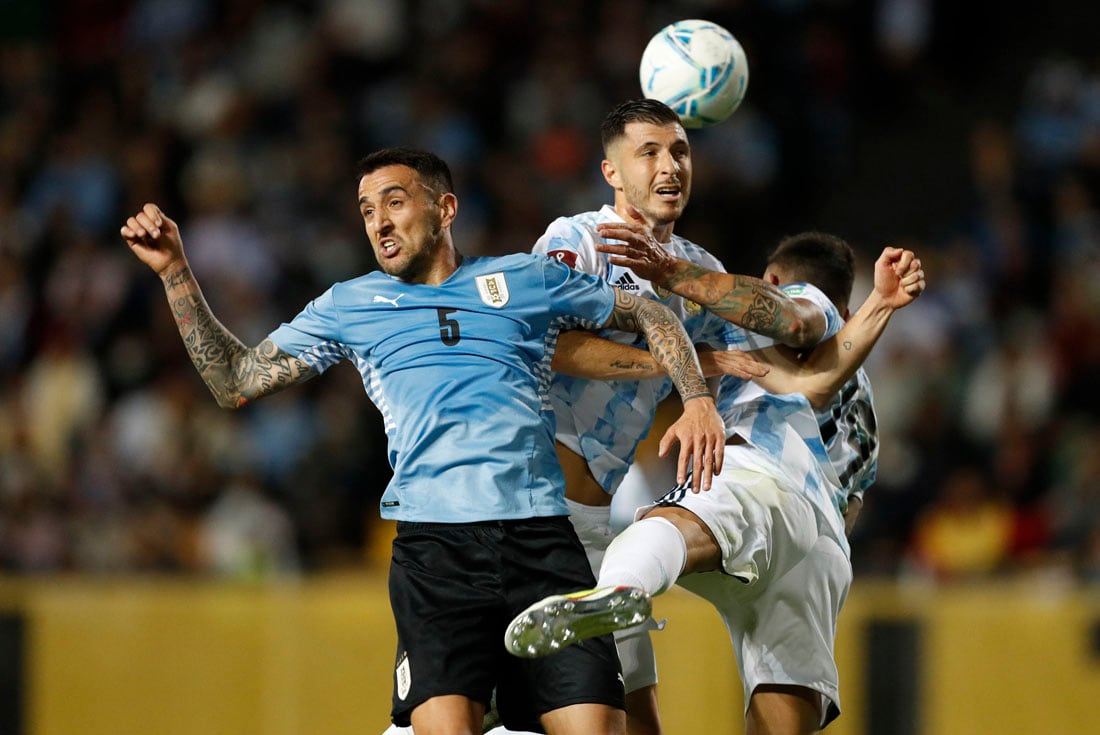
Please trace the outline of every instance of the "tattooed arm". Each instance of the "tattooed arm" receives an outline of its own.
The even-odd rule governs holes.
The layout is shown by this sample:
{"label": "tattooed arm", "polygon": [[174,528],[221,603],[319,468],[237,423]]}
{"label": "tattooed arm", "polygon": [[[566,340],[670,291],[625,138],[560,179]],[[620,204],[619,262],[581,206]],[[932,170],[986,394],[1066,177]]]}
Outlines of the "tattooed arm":
{"label": "tattooed arm", "polygon": [[804,349],[814,346],[823,336],[826,325],[824,314],[810,302],[791,298],[775,286],[760,278],[717,272],[672,255],[657,242],[648,228],[640,223],[602,223],[596,227],[601,237],[619,240],[623,243],[598,243],[596,249],[609,255],[612,264],[628,267],[640,276],[665,287],[684,298],[699,304],[722,318],[793,348]]}
{"label": "tattooed arm", "polygon": [[722,318],[794,348],[808,348],[816,344],[824,334],[826,325],[825,317],[821,310],[810,302],[790,297],[777,287],[759,278],[712,271],[685,260],[677,260],[676,265],[664,284],[671,291],[702,306]]}
{"label": "tattooed arm", "polygon": [[[819,344],[806,355],[782,346],[773,346],[746,353],[734,350],[700,353],[700,363],[706,376],[727,374],[754,380],[770,392],[778,394],[803,393],[816,410],[828,406],[833,397],[860,367],[883,332],[894,311],[910,304],[925,290],[926,282],[921,262],[912,251],[887,247],[875,263],[874,288],[865,301],[837,334]],[[569,337],[564,356],[555,355],[552,369],[581,377],[627,380],[637,380],[664,374],[662,368],[649,353],[634,347],[604,340],[594,335],[565,332],[561,338]]]}
{"label": "tattooed arm", "polygon": [[803,393],[816,410],[829,405],[833,397],[860,367],[881,335],[894,312],[910,304],[925,290],[926,282],[921,262],[912,251],[887,246],[875,263],[874,286],[868,297],[837,334],[821,343],[803,359],[792,358],[790,351],[769,347],[754,354],[773,368],[768,375],[757,379],[758,383],[772,393]]}
{"label": "tattooed arm", "polygon": [[141,212],[129,218],[120,232],[137,257],[156,272],[161,279],[182,340],[195,367],[220,406],[224,408],[238,408],[249,402],[315,376],[317,372],[305,363],[282,351],[268,338],[252,349],[246,346],[217,320],[211,311],[187,263],[178,226],[154,204],[146,204]]}
{"label": "tattooed arm", "polygon": [[606,327],[623,331],[643,334],[646,338],[650,353],[673,382],[684,403],[694,399],[711,397],[700,369],[697,356],[683,325],[672,311],[658,302],[636,297],[619,289],[615,289],[616,301],[614,310]]}
{"label": "tattooed arm", "polygon": [[701,373],[696,354],[683,325],[672,311],[659,302],[639,298],[615,288],[616,302],[611,316],[605,327],[643,334],[654,358],[672,380],[684,404],[684,413],[668,430],[659,442],[658,454],[665,457],[673,444],[680,442],[676,481],[682,484],[686,480],[689,461],[693,462],[692,484],[694,492],[710,489],[711,475],[721,471],[725,438],[724,425],[716,410],[714,400]]}
{"label": "tattooed arm", "polygon": [[[606,339],[586,330],[567,330],[560,334],[552,364],[553,371],[576,377],[595,380],[614,380],[633,381],[666,377],[666,373],[650,352],[644,349]],[[728,375],[749,379],[766,375],[769,368],[746,352],[735,350],[723,351],[705,350],[696,344],[699,361],[704,377]]]}

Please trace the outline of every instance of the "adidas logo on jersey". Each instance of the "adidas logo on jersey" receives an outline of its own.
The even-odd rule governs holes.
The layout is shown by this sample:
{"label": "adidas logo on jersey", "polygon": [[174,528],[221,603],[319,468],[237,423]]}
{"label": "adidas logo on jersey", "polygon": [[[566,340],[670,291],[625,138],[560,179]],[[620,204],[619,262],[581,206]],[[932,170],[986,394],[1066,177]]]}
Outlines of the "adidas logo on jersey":
{"label": "adidas logo on jersey", "polygon": [[613,285],[624,291],[631,292],[635,292],[640,291],[641,287],[636,283],[629,272],[624,272],[620,278],[615,281]]}

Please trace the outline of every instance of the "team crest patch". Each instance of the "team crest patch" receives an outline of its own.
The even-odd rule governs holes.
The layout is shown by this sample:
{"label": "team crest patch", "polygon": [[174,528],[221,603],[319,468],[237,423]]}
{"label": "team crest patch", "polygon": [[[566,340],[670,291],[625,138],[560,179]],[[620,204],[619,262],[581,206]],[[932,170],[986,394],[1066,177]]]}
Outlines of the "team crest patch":
{"label": "team crest patch", "polygon": [[405,700],[409,693],[411,686],[411,672],[407,652],[404,652],[396,668],[396,689],[399,700]]}
{"label": "team crest patch", "polygon": [[673,295],[672,291],[658,284],[654,283],[653,285],[656,293],[660,299],[664,300],[669,298]]}
{"label": "team crest patch", "polygon": [[509,290],[503,272],[499,272],[481,276],[475,278],[481,300],[487,305],[496,308],[501,308],[509,301]]}

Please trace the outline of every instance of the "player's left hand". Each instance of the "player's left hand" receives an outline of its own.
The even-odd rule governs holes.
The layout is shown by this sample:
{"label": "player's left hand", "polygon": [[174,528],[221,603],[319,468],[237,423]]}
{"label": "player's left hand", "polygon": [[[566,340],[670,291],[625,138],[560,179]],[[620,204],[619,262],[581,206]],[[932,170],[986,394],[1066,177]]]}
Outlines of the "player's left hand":
{"label": "player's left hand", "polygon": [[766,376],[770,371],[770,367],[744,351],[736,350],[717,350],[702,348],[696,346],[702,373],[705,378],[728,375],[749,380],[754,378]]}
{"label": "player's left hand", "polygon": [[655,238],[650,227],[643,222],[622,222],[618,223],[599,223],[596,229],[601,238],[623,241],[622,244],[614,243],[595,243],[596,250],[610,255],[609,263],[630,268],[638,276],[656,283],[664,283],[674,272],[678,260],[662,246]]}
{"label": "player's left hand", "polygon": [[718,413],[713,399],[707,396],[690,399],[686,402],[682,416],[668,428],[659,443],[658,454],[662,457],[667,456],[673,444],[678,442],[680,447],[677,465],[677,484],[683,484],[686,480],[690,463],[692,470],[692,492],[711,489],[711,477],[721,471],[724,457],[725,433],[724,423]]}

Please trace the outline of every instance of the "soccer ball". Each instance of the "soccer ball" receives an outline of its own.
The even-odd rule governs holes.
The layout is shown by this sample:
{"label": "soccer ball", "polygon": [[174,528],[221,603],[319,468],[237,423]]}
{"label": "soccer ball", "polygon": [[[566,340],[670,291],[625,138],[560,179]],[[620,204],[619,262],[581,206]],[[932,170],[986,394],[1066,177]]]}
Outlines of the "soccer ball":
{"label": "soccer ball", "polygon": [[666,103],[678,114],[685,128],[700,128],[718,123],[728,118],[737,108],[743,99],[748,83],[748,64],[743,48],[730,32],[713,22],[693,19],[678,21],[663,28],[649,41],[641,57],[640,78],[643,96]]}

